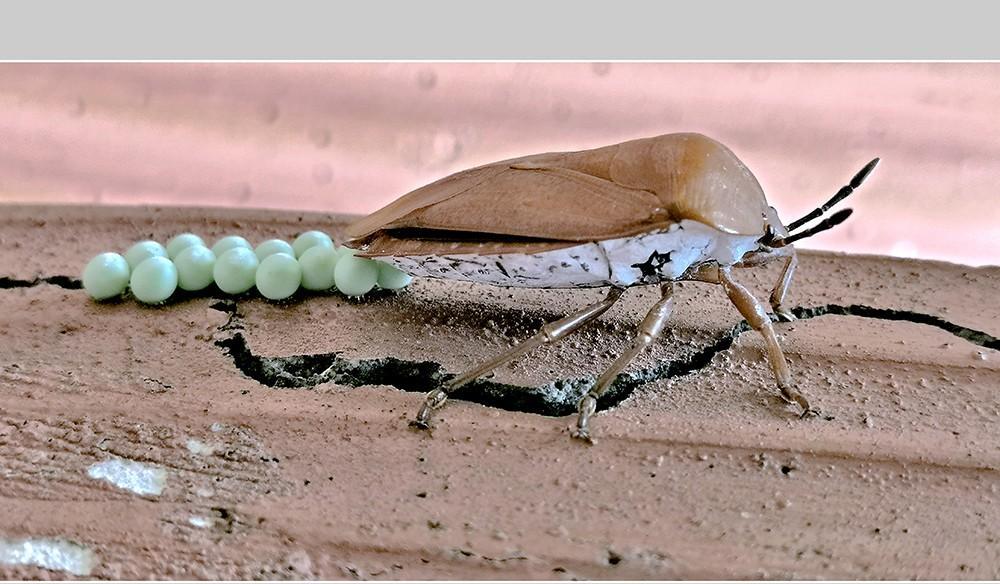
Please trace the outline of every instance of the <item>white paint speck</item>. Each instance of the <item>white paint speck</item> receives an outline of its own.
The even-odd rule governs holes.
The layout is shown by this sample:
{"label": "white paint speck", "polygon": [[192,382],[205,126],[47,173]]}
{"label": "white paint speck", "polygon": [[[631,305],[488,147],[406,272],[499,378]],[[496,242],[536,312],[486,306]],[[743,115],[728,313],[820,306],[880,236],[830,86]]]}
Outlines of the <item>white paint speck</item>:
{"label": "white paint speck", "polygon": [[35,566],[47,569],[64,571],[77,576],[86,576],[90,574],[95,562],[95,557],[92,551],[81,545],[61,539],[31,539],[9,540],[0,538],[0,563],[10,565],[26,565]]}
{"label": "white paint speck", "polygon": [[215,422],[210,426],[210,430],[214,433],[218,433],[224,430],[225,426],[221,423],[219,422]]}
{"label": "white paint speck", "polygon": [[186,443],[187,449],[192,453],[198,455],[203,455],[207,456],[213,454],[215,450],[214,446],[208,445],[201,441],[196,439],[188,439]]}
{"label": "white paint speck", "polygon": [[202,528],[206,528],[212,525],[213,522],[212,519],[200,516],[191,516],[188,521],[191,525],[195,527]]}
{"label": "white paint speck", "polygon": [[86,472],[91,478],[105,480],[117,487],[131,491],[141,495],[160,495],[164,489],[167,475],[165,470],[134,461],[119,459],[112,459],[91,465]]}

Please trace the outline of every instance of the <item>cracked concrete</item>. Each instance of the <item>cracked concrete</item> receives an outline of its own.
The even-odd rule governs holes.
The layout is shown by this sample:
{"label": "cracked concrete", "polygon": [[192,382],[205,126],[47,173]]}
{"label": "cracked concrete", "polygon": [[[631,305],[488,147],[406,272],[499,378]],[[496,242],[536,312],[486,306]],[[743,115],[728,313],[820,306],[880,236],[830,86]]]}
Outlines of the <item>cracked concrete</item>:
{"label": "cracked concrete", "polygon": [[[253,354],[243,334],[238,332],[215,343],[231,357],[236,368],[245,375],[266,386],[280,388],[310,388],[329,382],[354,387],[378,385],[389,385],[405,391],[426,392],[458,374],[444,372],[440,364],[432,361],[413,361],[391,357],[369,360],[353,360],[342,358],[339,353],[327,353],[270,357]],[[503,409],[556,417],[570,415],[576,411],[576,403],[596,379],[596,374],[579,378],[557,379],[543,385],[533,387],[501,383],[479,378],[452,394],[452,398]],[[717,354],[730,348],[738,336],[752,330],[745,320],[683,360],[661,360],[651,367],[619,375],[609,390],[599,399],[598,411],[613,407],[629,397],[635,389],[645,384],[694,373],[707,366]],[[879,309],[861,305],[842,306],[831,304],[817,307],[794,307],[792,312],[796,318],[804,320],[827,315],[841,315],[895,321],[904,321],[936,327],[970,342],[995,351],[1000,350],[1000,340],[988,334],[951,323],[935,316],[903,310]],[[237,313],[235,302],[228,304],[218,303],[212,306],[230,314],[230,321],[219,330],[228,330]]]}
{"label": "cracked concrete", "polygon": [[[743,333],[739,317],[716,286],[679,285],[675,315],[660,342],[625,372],[628,391],[593,418],[599,445],[590,449],[568,439],[569,418],[558,417],[577,390],[623,348],[657,291],[630,290],[608,314],[566,341],[514,361],[439,413],[431,436],[406,429],[421,397],[410,391],[451,375],[533,333],[538,326],[600,296],[600,291],[518,291],[418,280],[409,291],[352,301],[335,294],[300,296],[282,305],[247,296],[185,295],[158,309],[131,302],[93,303],[67,279],[46,281],[42,276],[76,274],[94,253],[189,230],[210,238],[236,232],[256,241],[321,227],[339,235],[338,218],[277,212],[221,210],[9,207],[0,218],[0,234],[23,245],[0,247],[4,287],[0,292],[0,539],[59,538],[94,551],[93,578],[158,578],[889,578],[992,579],[1000,577],[1000,356],[994,336],[1000,331],[1000,270],[872,257],[805,253],[789,299],[803,320],[776,325],[798,385],[829,418],[802,420],[777,397],[758,335]],[[165,468],[169,476],[160,496],[138,496],[87,477],[86,468],[114,457]],[[778,273],[769,268],[740,271],[740,279],[763,297]],[[0,566],[0,578],[56,576],[36,567]],[[254,378],[307,387],[308,391],[277,391]]]}
{"label": "cracked concrete", "polygon": [[57,276],[39,277],[29,280],[6,277],[0,277],[0,289],[26,288],[44,284],[54,285],[69,290],[77,290],[82,289],[82,282],[80,279],[57,275]]}

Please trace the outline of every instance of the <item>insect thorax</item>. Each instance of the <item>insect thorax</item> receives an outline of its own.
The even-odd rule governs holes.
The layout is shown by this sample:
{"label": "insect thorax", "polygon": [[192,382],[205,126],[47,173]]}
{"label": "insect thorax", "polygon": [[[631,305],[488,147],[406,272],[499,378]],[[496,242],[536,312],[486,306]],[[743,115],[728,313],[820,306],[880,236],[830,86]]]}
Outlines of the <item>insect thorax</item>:
{"label": "insect thorax", "polygon": [[587,243],[561,249],[532,254],[509,253],[501,254],[454,254],[419,256],[390,256],[376,258],[390,263],[413,276],[458,280],[510,287],[562,288],[642,285],[678,279],[690,268],[699,264],[713,261],[723,265],[732,265],[757,246],[758,236],[731,235],[693,220],[684,220],[665,229],[623,238]]}

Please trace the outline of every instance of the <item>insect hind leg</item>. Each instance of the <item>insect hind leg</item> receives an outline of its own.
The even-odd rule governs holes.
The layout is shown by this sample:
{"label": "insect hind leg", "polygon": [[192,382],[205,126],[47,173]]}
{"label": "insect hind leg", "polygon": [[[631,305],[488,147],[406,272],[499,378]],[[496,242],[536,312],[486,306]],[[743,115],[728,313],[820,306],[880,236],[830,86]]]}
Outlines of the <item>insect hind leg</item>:
{"label": "insect hind leg", "polygon": [[428,393],[415,419],[409,425],[419,429],[430,429],[429,421],[432,412],[443,407],[450,394],[475,379],[542,345],[558,342],[597,318],[613,306],[624,292],[624,288],[612,287],[605,299],[563,318],[544,325],[538,333],[488,361],[451,379],[440,387],[434,389]]}

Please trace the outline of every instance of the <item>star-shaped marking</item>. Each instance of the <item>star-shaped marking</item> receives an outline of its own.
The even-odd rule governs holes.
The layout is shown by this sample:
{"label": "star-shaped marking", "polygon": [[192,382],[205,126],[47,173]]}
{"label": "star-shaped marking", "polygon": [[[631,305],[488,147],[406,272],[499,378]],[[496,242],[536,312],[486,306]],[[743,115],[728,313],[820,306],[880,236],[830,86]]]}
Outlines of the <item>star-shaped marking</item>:
{"label": "star-shaped marking", "polygon": [[658,270],[671,261],[671,251],[663,254],[657,251],[653,251],[645,262],[632,264],[631,267],[639,269],[641,273],[641,280],[647,282],[654,283],[660,280],[662,277]]}

